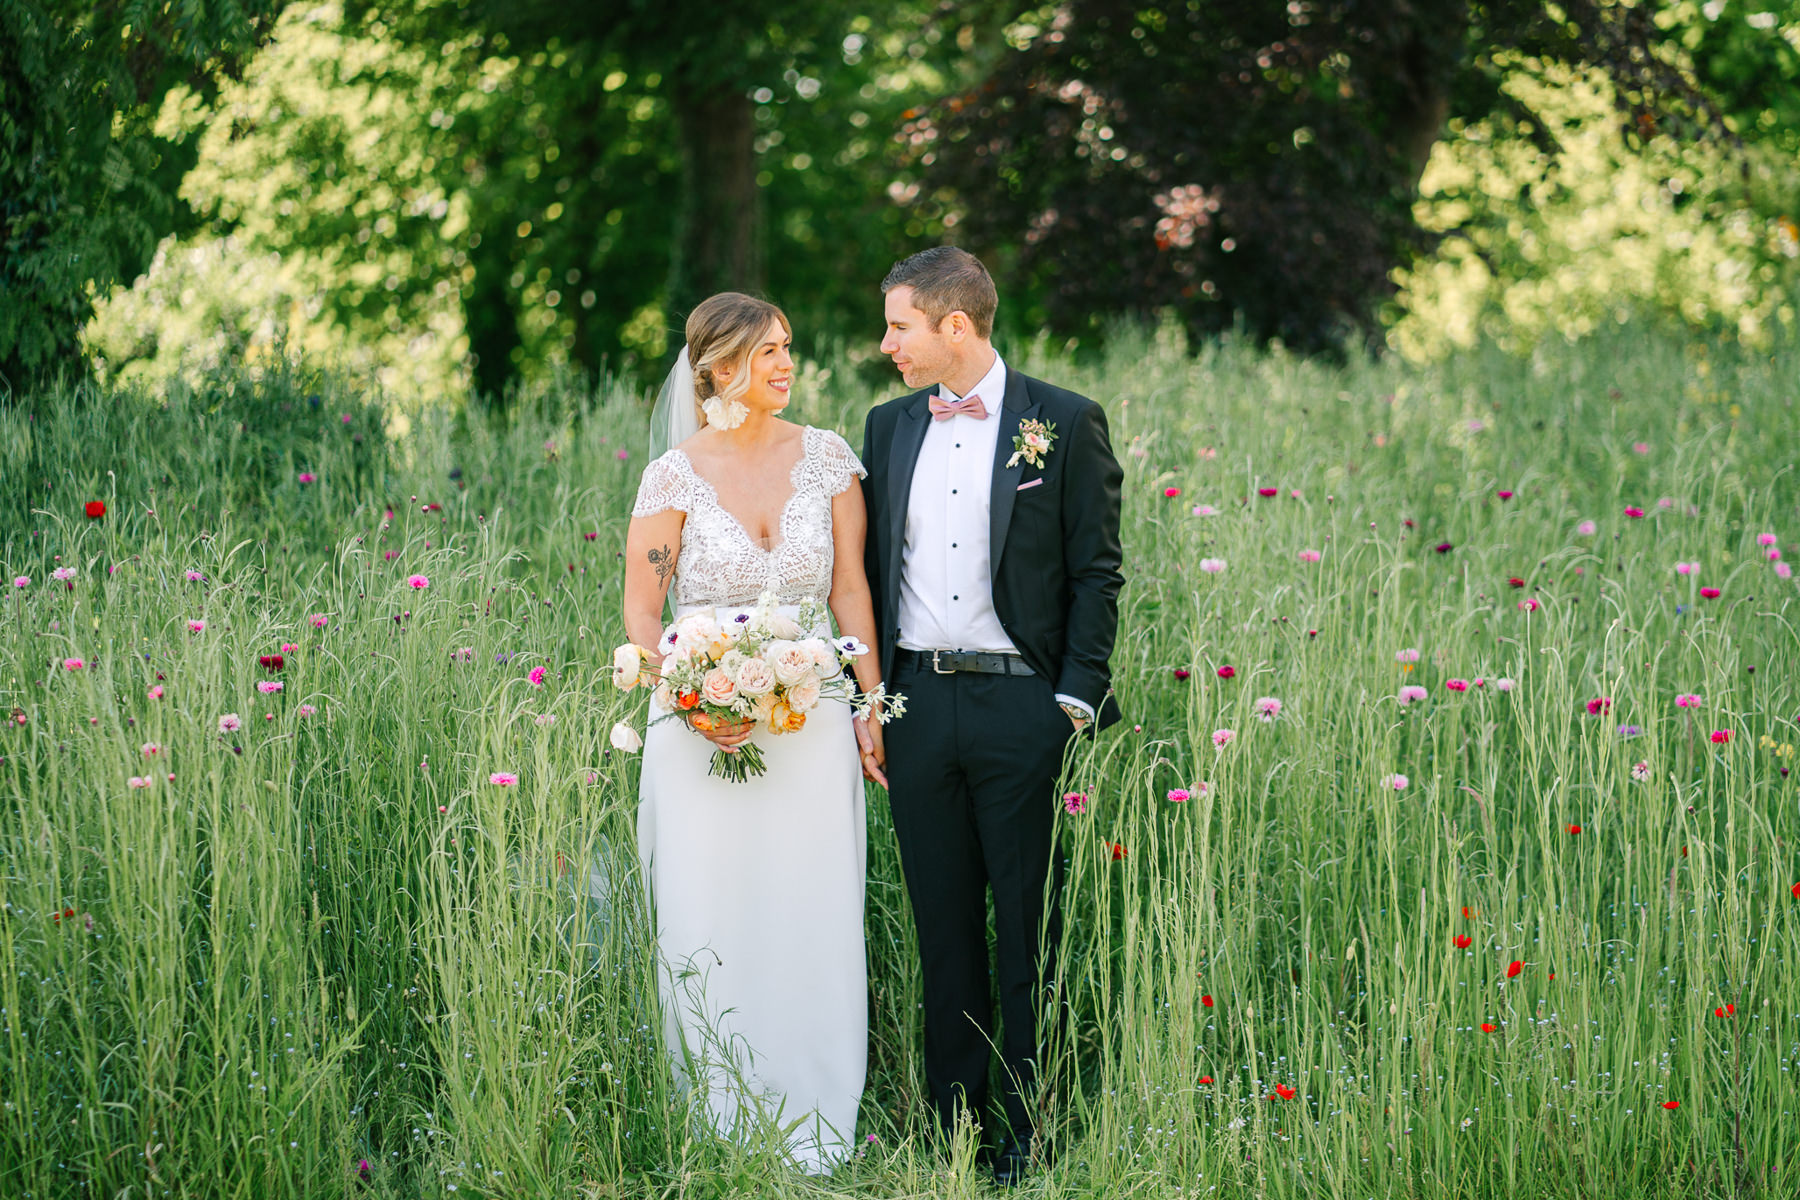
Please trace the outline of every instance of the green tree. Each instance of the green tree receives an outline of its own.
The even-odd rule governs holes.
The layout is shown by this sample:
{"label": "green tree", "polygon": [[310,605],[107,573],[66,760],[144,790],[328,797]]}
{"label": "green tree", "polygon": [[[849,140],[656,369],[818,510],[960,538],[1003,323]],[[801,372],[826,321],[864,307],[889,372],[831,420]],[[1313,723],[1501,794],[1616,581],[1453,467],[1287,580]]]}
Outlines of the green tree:
{"label": "green tree", "polygon": [[22,387],[38,377],[78,367],[77,335],[91,311],[94,292],[135,274],[148,260],[160,236],[180,221],[173,191],[192,152],[155,136],[150,127],[163,96],[179,84],[205,89],[260,44],[282,0],[218,0],[207,4],[137,5],[66,0],[0,0],[0,389]]}

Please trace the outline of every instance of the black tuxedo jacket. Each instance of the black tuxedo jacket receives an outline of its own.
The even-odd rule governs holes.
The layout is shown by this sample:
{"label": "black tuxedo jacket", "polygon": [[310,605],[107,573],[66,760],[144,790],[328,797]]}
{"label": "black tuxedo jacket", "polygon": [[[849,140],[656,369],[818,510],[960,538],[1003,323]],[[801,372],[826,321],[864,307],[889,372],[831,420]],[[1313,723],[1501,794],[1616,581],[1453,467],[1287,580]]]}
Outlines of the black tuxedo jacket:
{"label": "black tuxedo jacket", "polygon": [[[1093,707],[1099,729],[1120,719],[1111,690],[1109,660],[1116,636],[1118,591],[1122,587],[1120,529],[1122,470],[1112,452],[1104,410],[1085,397],[1008,369],[993,471],[990,510],[990,560],[993,603],[1000,622],[1026,663],[1062,694],[1078,697]],[[863,483],[869,522],[865,565],[876,604],[882,676],[890,679],[896,645],[905,528],[914,469],[929,422],[930,388],[874,407],[866,421],[863,462],[869,473]],[[1032,418],[1054,426],[1055,441],[1038,469],[1020,461],[1008,468],[1021,422]]]}

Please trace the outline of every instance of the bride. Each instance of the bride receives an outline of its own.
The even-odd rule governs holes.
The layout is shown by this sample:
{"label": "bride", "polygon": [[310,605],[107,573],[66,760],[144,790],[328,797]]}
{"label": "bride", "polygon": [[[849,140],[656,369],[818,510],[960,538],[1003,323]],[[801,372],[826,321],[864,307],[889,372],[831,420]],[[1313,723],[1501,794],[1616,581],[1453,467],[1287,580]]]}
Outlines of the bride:
{"label": "bride", "polygon": [[[715,1132],[744,1142],[758,1127],[783,1129],[786,1153],[809,1172],[827,1171],[850,1147],[865,1076],[867,1025],[863,918],[865,847],[863,776],[885,785],[880,724],[854,717],[846,704],[824,702],[801,729],[778,737],[747,723],[700,731],[653,704],[641,779],[637,834],[655,911],[665,1040],[677,1077]],[[687,345],[663,391],[653,423],[653,450],[670,446],[644,470],[627,538],[624,613],[627,634],[657,667],[666,599],[672,586],[676,616],[716,608],[721,622],[751,610],[762,593],[774,592],[790,618],[807,598],[826,601],[842,633],[875,645],[873,607],[864,569],[863,466],[838,434],[782,420],[792,379],[791,327],[778,307],[746,295],[722,292],[699,304],[687,321]],[[755,739],[767,772],[738,783],[708,774],[711,756]],[[866,693],[881,683],[875,654],[856,658],[856,683]]]}

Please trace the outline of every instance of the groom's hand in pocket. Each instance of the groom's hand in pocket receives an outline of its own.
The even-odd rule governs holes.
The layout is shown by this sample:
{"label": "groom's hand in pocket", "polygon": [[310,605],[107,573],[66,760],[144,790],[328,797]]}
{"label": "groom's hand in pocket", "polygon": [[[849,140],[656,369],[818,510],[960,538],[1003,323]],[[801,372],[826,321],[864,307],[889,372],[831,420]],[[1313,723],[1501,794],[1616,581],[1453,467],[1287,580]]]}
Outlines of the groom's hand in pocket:
{"label": "groom's hand in pocket", "polygon": [[880,723],[863,717],[856,717],[853,721],[864,777],[884,788],[888,786],[885,770],[885,746]]}

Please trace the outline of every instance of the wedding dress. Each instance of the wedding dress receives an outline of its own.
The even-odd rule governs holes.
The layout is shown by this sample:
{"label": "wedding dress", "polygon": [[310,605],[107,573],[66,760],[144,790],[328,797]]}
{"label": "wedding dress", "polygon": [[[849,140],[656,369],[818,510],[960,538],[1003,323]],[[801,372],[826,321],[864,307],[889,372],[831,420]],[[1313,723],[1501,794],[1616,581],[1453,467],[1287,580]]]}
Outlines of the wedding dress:
{"label": "wedding dress", "polygon": [[[714,745],[653,707],[644,749],[638,816],[639,852],[649,880],[660,958],[664,1034],[679,1084],[696,1094],[697,1108],[718,1134],[744,1141],[771,1127],[786,1129],[786,1152],[806,1171],[826,1171],[850,1150],[866,1069],[867,1021],[864,934],[865,806],[859,759],[848,705],[826,700],[799,732],[774,737],[763,727],[754,734],[768,772],[739,783],[708,776]],[[776,592],[786,616],[797,617],[801,601],[829,597],[833,562],[831,499],[867,473],[842,438],[807,426],[773,549],[758,546],[680,449],[671,449],[647,465],[632,514],[640,518],[673,508],[686,513],[672,588],[677,616],[715,607],[722,622],[753,608],[762,592]]]}

